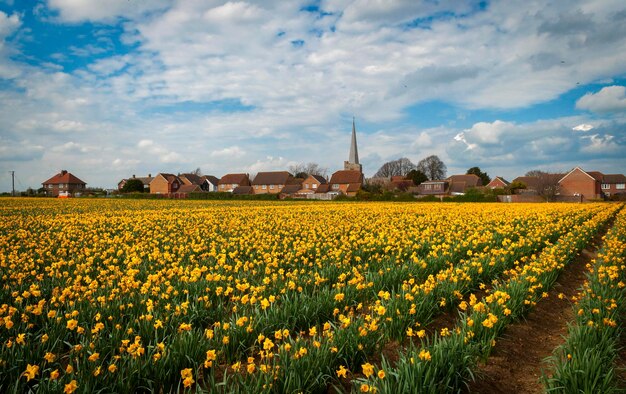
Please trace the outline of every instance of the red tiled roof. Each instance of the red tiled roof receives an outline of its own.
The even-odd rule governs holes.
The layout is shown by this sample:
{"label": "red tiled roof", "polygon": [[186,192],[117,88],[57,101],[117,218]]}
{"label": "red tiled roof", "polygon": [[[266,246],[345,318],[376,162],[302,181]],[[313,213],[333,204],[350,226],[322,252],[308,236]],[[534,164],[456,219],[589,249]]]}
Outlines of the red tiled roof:
{"label": "red tiled roof", "polygon": [[199,185],[203,182],[202,181],[201,177],[195,174],[188,173],[184,173],[178,176],[185,184],[190,185],[188,184],[195,185]]}
{"label": "red tiled roof", "polygon": [[594,171],[590,171],[586,173],[588,174],[594,178],[596,180],[601,182],[603,180],[604,174],[600,173],[602,172]]}
{"label": "red tiled roof", "polygon": [[292,176],[289,172],[285,171],[279,171],[277,172],[259,172],[255,177],[251,185],[286,185],[289,181]]}
{"label": "red tiled roof", "polygon": [[280,193],[285,194],[294,194],[298,192],[301,188],[301,185],[297,184],[290,184],[292,185],[287,185],[283,187]]}
{"label": "red tiled roof", "polygon": [[207,180],[213,185],[218,185],[219,181],[220,180],[216,177],[211,175],[206,175],[201,177],[202,180]]}
{"label": "red tiled roof", "polygon": [[193,184],[189,185],[185,184],[179,187],[179,189],[175,192],[182,193],[189,193],[202,191],[199,185],[195,185]]}
{"label": "red tiled roof", "polygon": [[348,192],[356,192],[360,190],[361,186],[361,184],[359,183],[352,183],[350,184],[349,184],[346,190]]}
{"label": "red tiled roof", "polygon": [[514,179],[513,182],[520,182],[526,185],[526,189],[535,190],[537,190],[540,181],[538,177],[530,176],[522,176]]}
{"label": "red tiled roof", "polygon": [[248,178],[247,174],[244,174],[241,173],[237,174],[227,174],[222,177],[219,182],[219,184],[241,184],[245,182]]}
{"label": "red tiled roof", "polygon": [[605,174],[601,182],[609,184],[622,183],[626,183],[626,176],[622,174]]}
{"label": "red tiled roof", "polygon": [[491,186],[493,182],[494,183],[496,183],[498,181],[502,182],[504,185],[508,185],[511,183],[509,182],[503,178],[499,176],[497,176],[491,180],[487,186]]}
{"label": "red tiled roof", "polygon": [[43,185],[54,184],[81,184],[85,185],[87,184],[72,174],[64,170],[61,171],[61,172],[55,175],[46,181],[42,183]]}
{"label": "red tiled roof", "polygon": [[253,190],[252,186],[237,186],[237,187],[233,189],[232,193],[235,195],[249,195],[254,194],[254,190]]}
{"label": "red tiled roof", "polygon": [[468,188],[471,187],[482,186],[481,178],[473,174],[466,174],[464,175],[453,175],[447,178],[448,181],[453,184],[458,182],[459,183],[464,183]]}
{"label": "red tiled roof", "polygon": [[360,171],[352,170],[340,170],[333,173],[331,179],[329,183],[332,184],[345,184],[358,183],[362,183],[363,179],[363,175]]}
{"label": "red tiled roof", "polygon": [[327,193],[330,189],[330,185],[328,184],[320,184],[317,189],[314,190],[315,193]]}

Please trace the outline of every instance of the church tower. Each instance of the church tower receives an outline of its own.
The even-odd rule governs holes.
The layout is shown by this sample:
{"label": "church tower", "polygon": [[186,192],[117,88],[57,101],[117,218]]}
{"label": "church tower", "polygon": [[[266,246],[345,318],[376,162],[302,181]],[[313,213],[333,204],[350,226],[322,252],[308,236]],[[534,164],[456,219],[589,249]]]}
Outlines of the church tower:
{"label": "church tower", "polygon": [[351,141],[349,156],[349,160],[344,162],[344,170],[354,170],[362,172],[362,166],[359,162],[357,144],[356,135],[355,120],[353,116],[353,123]]}

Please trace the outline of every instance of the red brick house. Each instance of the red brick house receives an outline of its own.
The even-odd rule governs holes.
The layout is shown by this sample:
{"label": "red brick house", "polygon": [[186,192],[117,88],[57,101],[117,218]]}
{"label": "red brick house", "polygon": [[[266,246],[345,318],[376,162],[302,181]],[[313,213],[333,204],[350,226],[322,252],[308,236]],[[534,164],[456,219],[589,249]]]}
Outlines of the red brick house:
{"label": "red brick house", "polygon": [[602,197],[601,183],[602,179],[602,174],[598,172],[587,172],[579,167],[576,167],[559,180],[559,195],[566,196],[580,196],[582,201],[585,201],[593,199],[601,199]]}
{"label": "red brick house", "polygon": [[177,176],[173,174],[167,173],[158,173],[150,183],[150,193],[155,194],[166,194],[175,193],[179,191],[180,187],[184,184],[182,180]]}
{"label": "red brick house", "polygon": [[465,174],[463,175],[453,175],[447,178],[449,186],[449,193],[452,195],[462,195],[466,193],[468,189],[475,188],[482,186],[482,182],[481,178],[476,175],[472,174]]}
{"label": "red brick house", "polygon": [[255,177],[251,184],[254,189],[254,194],[278,194],[286,185],[293,184],[294,178],[288,171],[278,171],[276,172],[259,172]]}
{"label": "red brick house", "polygon": [[247,174],[239,173],[234,174],[226,174],[219,180],[218,185],[218,192],[233,192],[233,190],[239,186],[250,186],[251,184],[249,178]]}
{"label": "red brick house", "polygon": [[487,188],[494,189],[499,188],[497,189],[502,189],[507,187],[510,183],[503,178],[499,176],[497,176],[491,180],[486,186]]}
{"label": "red brick house", "polygon": [[356,195],[361,188],[364,178],[362,173],[357,170],[340,170],[333,173],[329,182],[330,186],[330,193],[344,194],[351,197]]}
{"label": "red brick house", "polygon": [[626,176],[622,174],[605,174],[602,178],[601,189],[604,195],[608,198],[613,197],[617,195],[626,195]]}
{"label": "red brick house", "polygon": [[320,185],[324,185],[328,183],[325,178],[319,175],[310,175],[301,183],[301,189],[296,194],[303,194],[303,195],[316,193],[320,187]]}
{"label": "red brick house", "polygon": [[66,197],[84,191],[86,187],[86,183],[67,171],[63,169],[61,172],[42,183],[44,189],[47,195],[55,197],[62,196]]}

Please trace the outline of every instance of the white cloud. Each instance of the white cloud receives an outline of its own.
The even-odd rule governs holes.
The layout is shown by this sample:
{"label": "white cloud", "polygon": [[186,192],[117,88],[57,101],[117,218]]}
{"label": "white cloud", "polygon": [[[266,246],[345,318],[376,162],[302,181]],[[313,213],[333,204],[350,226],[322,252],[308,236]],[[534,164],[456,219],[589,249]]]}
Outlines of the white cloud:
{"label": "white cloud", "polygon": [[589,140],[589,144],[583,147],[582,150],[587,153],[608,154],[620,151],[620,149],[623,153],[623,147],[620,147],[614,140],[614,136],[607,134],[603,136],[598,134],[594,134],[594,135],[582,137]]}
{"label": "white cloud", "polygon": [[132,17],[136,17],[146,13],[164,8],[171,1],[163,0],[140,1],[118,0],[108,0],[103,2],[98,0],[48,0],[48,7],[59,12],[59,17],[62,21],[73,22],[86,21],[106,21],[119,16]]}
{"label": "white cloud", "polygon": [[268,156],[263,160],[258,160],[251,165],[246,167],[247,172],[254,174],[263,171],[277,171],[286,170],[291,165],[297,164],[293,161],[289,161],[282,157],[276,157]]}
{"label": "white cloud", "polygon": [[241,149],[240,147],[236,146],[232,146],[230,147],[224,148],[220,150],[215,150],[211,152],[211,157],[218,158],[240,158],[244,156],[246,152]]}
{"label": "white cloud", "polygon": [[575,103],[577,108],[582,109],[589,110],[593,112],[603,113],[614,112],[621,112],[626,111],[626,87],[614,85],[612,86],[605,87],[596,93],[587,93]]}
{"label": "white cloud", "polygon": [[584,124],[580,124],[572,128],[573,132],[574,131],[586,132],[592,130],[594,127],[592,125],[583,123]]}

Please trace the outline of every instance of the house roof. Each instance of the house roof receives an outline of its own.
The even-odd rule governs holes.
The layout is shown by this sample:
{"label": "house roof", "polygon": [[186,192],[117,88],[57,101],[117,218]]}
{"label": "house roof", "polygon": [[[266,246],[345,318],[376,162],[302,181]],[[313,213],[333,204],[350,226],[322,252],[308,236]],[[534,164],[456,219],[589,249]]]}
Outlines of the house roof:
{"label": "house roof", "polygon": [[182,193],[188,193],[201,191],[201,189],[199,185],[191,184],[192,185],[184,184],[177,190],[177,192]]}
{"label": "house roof", "polygon": [[309,175],[309,177],[314,179],[320,183],[321,184],[326,184],[327,182],[327,181],[323,176],[319,175]]}
{"label": "house roof", "polygon": [[329,183],[334,184],[345,184],[358,183],[362,183],[363,179],[363,176],[361,172],[356,170],[340,170],[332,174],[331,179]]}
{"label": "house roof", "polygon": [[285,194],[294,194],[298,192],[301,189],[301,185],[299,184],[291,184],[283,187],[280,193]]}
{"label": "house roof", "polygon": [[352,183],[350,184],[349,184],[346,190],[348,192],[356,192],[360,190],[361,186],[361,184],[359,183]]}
{"label": "house roof", "polygon": [[502,177],[498,176],[497,176],[491,180],[487,186],[490,187],[492,186],[492,183],[499,181],[505,185],[509,185],[510,183]]}
{"label": "house roof", "polygon": [[237,187],[233,189],[232,194],[237,195],[247,195],[254,194],[254,192],[252,186],[237,186]]}
{"label": "house roof", "polygon": [[330,189],[330,185],[326,183],[324,184],[319,185],[317,189],[315,189],[315,193],[327,193]]}
{"label": "house roof", "polygon": [[598,181],[602,181],[605,175],[600,172],[596,171],[588,171],[590,172],[586,172],[590,175],[596,180]]}
{"label": "house roof", "polygon": [[219,181],[218,183],[221,184],[239,184],[243,183],[247,178],[248,180],[248,175],[246,174],[239,173],[235,174],[227,174],[222,177]]}
{"label": "house roof", "polygon": [[46,181],[42,183],[43,185],[50,184],[81,184],[85,185],[87,184],[72,174],[65,170],[63,170],[59,173],[58,173]]}
{"label": "house roof", "polygon": [[189,173],[184,173],[179,175],[179,178],[186,184],[197,185],[201,185],[202,181],[201,177],[195,174]]}
{"label": "house roof", "polygon": [[482,179],[474,174],[465,174],[463,175],[453,175],[447,178],[448,181],[453,184],[456,183],[464,183],[467,188],[471,187],[482,186]]}
{"label": "house roof", "polygon": [[605,174],[602,181],[605,183],[611,184],[616,183],[626,183],[626,176],[622,174]]}
{"label": "house roof", "polygon": [[536,190],[538,188],[539,184],[539,178],[534,176],[522,176],[514,179],[513,182],[520,182],[526,185],[526,189]]}
{"label": "house roof", "polygon": [[202,180],[206,180],[208,181],[213,185],[218,185],[219,181],[220,180],[216,177],[211,175],[206,175],[201,177]]}
{"label": "house roof", "polygon": [[289,181],[292,176],[289,172],[285,171],[279,171],[275,172],[259,172],[255,177],[251,185],[286,185]]}
{"label": "house roof", "polygon": [[166,179],[168,183],[171,183],[177,180],[182,183],[182,181],[176,175],[169,173],[160,173],[155,177],[154,176],[153,180],[160,176],[161,176]]}

